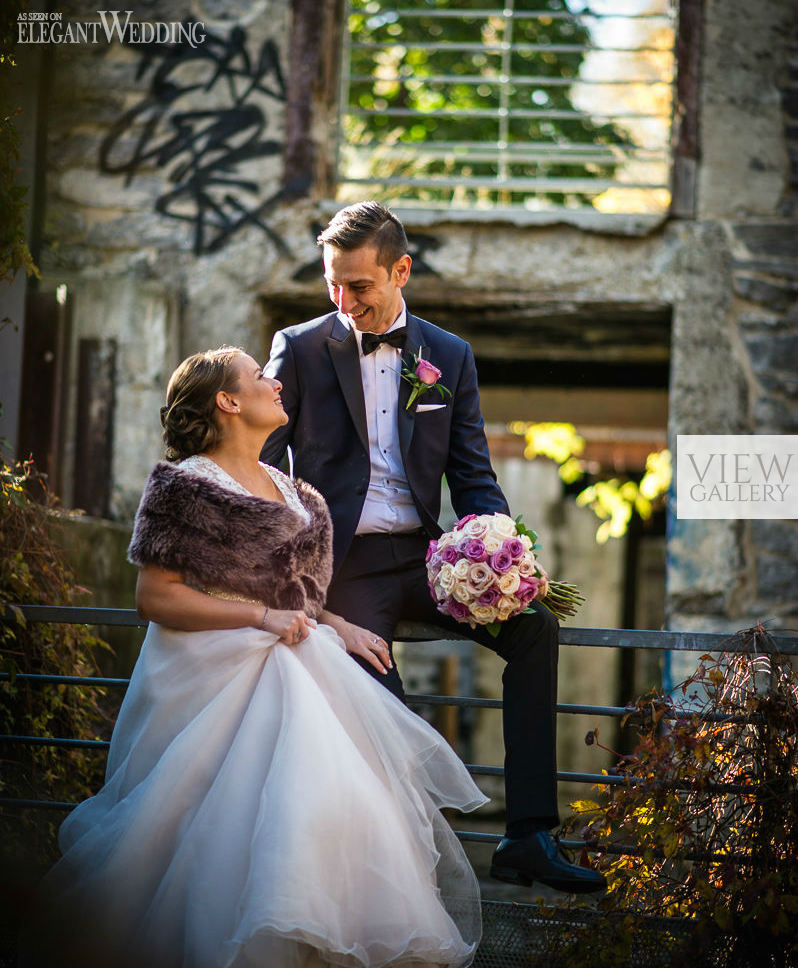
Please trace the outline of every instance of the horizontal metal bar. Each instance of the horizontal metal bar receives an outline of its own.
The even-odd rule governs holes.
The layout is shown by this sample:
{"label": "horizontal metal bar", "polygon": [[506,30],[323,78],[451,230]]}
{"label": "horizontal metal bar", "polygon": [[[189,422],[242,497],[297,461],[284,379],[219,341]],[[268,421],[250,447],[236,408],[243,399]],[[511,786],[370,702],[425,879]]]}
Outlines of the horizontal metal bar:
{"label": "horizontal metal bar", "polygon": [[[67,676],[44,674],[18,673],[13,676],[15,681],[27,682],[33,684],[48,684],[71,685],[98,687],[118,687],[127,688],[130,679],[81,676]],[[8,681],[12,678],[9,672],[0,672],[0,681]]]}
{"label": "horizontal metal bar", "polygon": [[46,801],[30,799],[0,797],[0,807],[5,807],[26,809],[30,808],[49,809],[70,811],[78,806],[78,802],[52,801]]}
{"label": "horizontal metal bar", "polygon": [[437,150],[429,145],[417,148],[405,143],[405,145],[366,147],[347,145],[347,151],[352,150],[366,161],[372,158],[403,158],[410,162],[416,162],[419,157],[445,159],[453,160],[459,163],[472,163],[481,162],[497,164],[501,161],[514,164],[553,164],[579,166],[590,164],[621,164],[627,161],[637,161],[642,164],[665,164],[668,160],[664,152],[650,158],[636,158],[632,155],[618,151],[617,155],[610,150],[585,154],[550,152],[526,152],[504,149],[491,149],[484,151],[475,151],[471,149],[460,152],[455,149]]}
{"label": "horizontal metal bar", "polygon": [[[561,644],[588,647],[661,649],[680,651],[717,652],[750,652],[750,643],[737,639],[742,631],[725,633],[603,628],[572,627],[567,625],[560,628],[559,639]],[[28,621],[91,625],[116,625],[124,627],[145,627],[147,623],[142,620],[134,609],[109,609],[80,606],[39,606],[17,605]],[[452,632],[427,623],[400,622],[394,635],[397,641],[415,641],[438,640],[469,641],[468,630],[465,626],[462,633]],[[790,635],[766,630],[775,649],[784,654],[798,654],[798,635]],[[125,680],[103,680],[96,683],[111,685]],[[3,619],[14,622],[13,613],[8,609]],[[8,678],[7,672],[1,676]]]}
{"label": "horizontal metal bar", "polygon": [[[466,8],[432,9],[404,8],[398,7],[379,11],[378,16],[386,18],[390,17],[435,19],[454,18],[494,18],[520,20],[538,19],[565,20],[577,21],[583,18],[598,19],[648,20],[653,19],[672,19],[670,12],[620,13],[593,12],[586,8],[578,12],[542,10],[525,11],[503,8],[493,8],[471,9]],[[350,12],[362,14],[367,17],[376,16],[365,11],[350,8]]]}
{"label": "horizontal metal bar", "polygon": [[651,119],[662,119],[662,114],[630,112],[625,113],[591,112],[547,109],[479,108],[456,110],[424,110],[408,108],[345,108],[341,113],[347,117],[367,117],[379,115],[393,117],[462,119],[463,118],[497,118],[505,116],[515,119],[528,119],[590,121],[599,118],[608,120]]}
{"label": "horizontal metal bar", "polygon": [[17,744],[64,748],[108,749],[110,745],[109,741],[48,737],[41,737],[5,734],[0,734],[0,742],[19,743]]}
{"label": "horizontal metal bar", "polygon": [[612,189],[639,190],[650,190],[667,188],[666,183],[623,183],[612,180],[596,178],[504,178],[488,176],[460,176],[420,177],[406,178],[389,176],[385,177],[339,178],[339,183],[425,188],[429,189],[450,188],[488,188],[496,191],[545,192],[596,194]]}
{"label": "horizontal metal bar", "polygon": [[[135,609],[98,608],[77,606],[55,606],[21,605],[19,606],[28,622],[52,622],[78,624],[132,627],[146,627],[147,622],[139,617]],[[5,619],[13,621],[13,615],[6,613]]]}
{"label": "horizontal metal bar", "polygon": [[349,45],[351,49],[380,50],[402,47],[408,50],[427,50],[445,52],[458,52],[503,53],[507,51],[518,53],[536,53],[540,52],[553,53],[657,53],[672,54],[672,48],[643,46],[637,47],[618,47],[599,45],[567,44],[535,44],[499,42],[488,44],[480,42],[437,43],[429,42],[406,41],[397,38],[380,42],[354,42]]}
{"label": "horizontal metal bar", "polygon": [[546,75],[453,75],[449,74],[437,75],[417,75],[413,74],[388,76],[369,74],[350,74],[345,77],[349,82],[374,84],[381,83],[403,83],[407,81],[415,81],[425,86],[440,83],[454,83],[469,86],[478,86],[486,84],[507,84],[521,86],[550,87],[568,87],[576,85],[600,86],[633,85],[648,87],[666,85],[671,86],[673,79],[632,78],[614,79],[590,79],[579,77],[568,78],[564,77],[550,77]]}
{"label": "horizontal metal bar", "polygon": [[502,836],[498,834],[494,834],[468,831],[454,830],[453,832],[461,841],[481,843],[497,844],[501,841]]}
{"label": "horizontal metal bar", "polygon": [[564,163],[589,162],[610,162],[617,163],[634,160],[644,163],[662,163],[670,160],[664,143],[661,147],[633,145],[623,146],[619,145],[593,146],[574,143],[561,145],[533,142],[512,142],[503,144],[487,140],[484,144],[469,142],[427,141],[419,144],[399,141],[387,145],[376,139],[370,142],[363,141],[346,143],[346,152],[365,157],[401,155],[447,157],[453,153],[460,160],[469,160],[483,154],[488,161],[500,159],[522,162],[534,158],[545,160],[560,160]]}

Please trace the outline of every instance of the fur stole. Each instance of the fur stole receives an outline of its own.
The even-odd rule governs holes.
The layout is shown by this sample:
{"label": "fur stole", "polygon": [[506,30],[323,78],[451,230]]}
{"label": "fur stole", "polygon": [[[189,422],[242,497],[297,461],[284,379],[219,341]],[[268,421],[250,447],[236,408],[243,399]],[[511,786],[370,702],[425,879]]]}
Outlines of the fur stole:
{"label": "fur stole", "polygon": [[187,585],[231,597],[253,600],[278,609],[302,609],[314,619],[322,611],[332,571],[332,525],[325,501],[313,487],[302,481],[295,481],[300,500],[312,518],[309,524],[287,506],[251,495],[238,494],[168,462],[158,462],[147,481],[135,519],[128,559],[135,565],[154,564],[181,574]]}

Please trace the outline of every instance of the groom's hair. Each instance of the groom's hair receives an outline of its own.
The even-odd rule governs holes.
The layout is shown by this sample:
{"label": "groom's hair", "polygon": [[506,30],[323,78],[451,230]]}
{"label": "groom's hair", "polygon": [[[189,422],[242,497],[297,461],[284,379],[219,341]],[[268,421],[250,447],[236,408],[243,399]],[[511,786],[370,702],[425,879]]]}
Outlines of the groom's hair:
{"label": "groom's hair", "polygon": [[377,247],[377,264],[389,270],[408,250],[408,243],[404,228],[398,218],[384,206],[375,201],[363,201],[344,208],[335,214],[325,229],[317,238],[317,243],[321,246],[327,244],[346,251],[355,250],[367,245]]}

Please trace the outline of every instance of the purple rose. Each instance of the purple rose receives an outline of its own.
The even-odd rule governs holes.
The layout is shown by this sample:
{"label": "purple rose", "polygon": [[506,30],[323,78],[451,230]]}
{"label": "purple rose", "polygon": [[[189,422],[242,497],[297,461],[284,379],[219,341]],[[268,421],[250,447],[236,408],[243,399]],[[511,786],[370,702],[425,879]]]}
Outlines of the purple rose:
{"label": "purple rose", "polygon": [[448,545],[440,552],[441,560],[450,564],[456,564],[460,559],[460,554],[454,545]]}
{"label": "purple rose", "polygon": [[476,518],[478,516],[473,513],[465,516],[461,519],[454,525],[453,530],[456,531],[462,529],[467,522]]}
{"label": "purple rose", "polygon": [[527,578],[521,578],[521,582],[518,589],[514,594],[522,603],[526,604],[535,599],[540,591],[540,581],[536,578],[531,577]]}
{"label": "purple rose", "polygon": [[497,586],[493,585],[480,595],[477,600],[480,605],[492,607],[496,605],[496,604],[503,595]]}
{"label": "purple rose", "polygon": [[489,562],[492,569],[498,574],[505,574],[513,565],[513,559],[509,552],[502,547],[490,557]]}
{"label": "purple rose", "polygon": [[465,621],[470,616],[470,612],[468,606],[453,599],[448,604],[448,610],[450,615],[458,621]]}
{"label": "purple rose", "polygon": [[429,543],[425,558],[425,562],[429,562],[433,555],[437,550],[437,541],[432,539]]}
{"label": "purple rose", "polygon": [[472,539],[468,538],[458,543],[457,548],[460,553],[473,562],[482,562],[488,559],[488,555],[483,541],[479,539]]}
{"label": "purple rose", "polygon": [[502,549],[506,551],[511,555],[514,562],[516,562],[522,558],[525,552],[525,547],[519,538],[510,538],[503,541]]}

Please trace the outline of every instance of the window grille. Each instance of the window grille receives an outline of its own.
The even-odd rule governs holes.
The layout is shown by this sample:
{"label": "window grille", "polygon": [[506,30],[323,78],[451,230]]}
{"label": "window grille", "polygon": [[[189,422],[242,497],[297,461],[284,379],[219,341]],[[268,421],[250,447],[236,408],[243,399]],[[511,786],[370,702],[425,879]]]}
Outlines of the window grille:
{"label": "window grille", "polygon": [[672,0],[594,0],[590,8],[578,0],[507,0],[502,8],[486,9],[484,0],[406,0],[398,6],[382,0],[347,0],[348,29],[344,33],[337,174],[339,203],[372,196],[395,206],[471,211],[560,212],[564,209],[602,213],[658,215],[669,205],[670,136],[674,71],[674,13]]}

